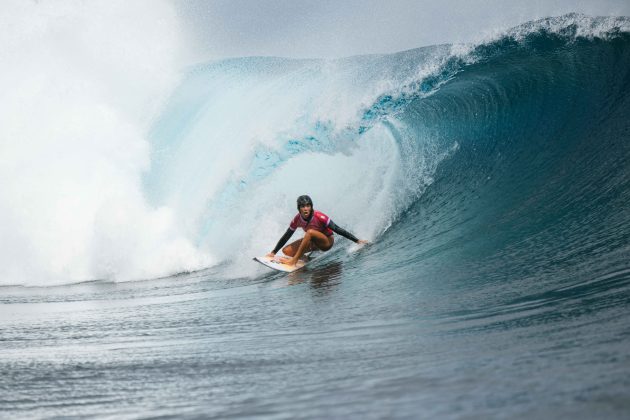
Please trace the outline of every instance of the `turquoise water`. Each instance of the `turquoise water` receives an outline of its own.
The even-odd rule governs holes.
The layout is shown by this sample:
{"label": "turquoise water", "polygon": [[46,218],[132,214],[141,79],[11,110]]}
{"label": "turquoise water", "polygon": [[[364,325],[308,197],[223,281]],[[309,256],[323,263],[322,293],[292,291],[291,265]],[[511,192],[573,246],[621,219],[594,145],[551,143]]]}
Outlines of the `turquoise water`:
{"label": "turquoise water", "polygon": [[[247,58],[205,64],[192,68],[153,127],[153,162],[144,179],[147,196],[156,204],[175,207],[199,245],[212,251],[221,263],[204,270],[161,278],[121,283],[101,281],[42,288],[2,287],[0,294],[0,408],[9,417],[101,416],[105,417],[428,418],[626,418],[630,410],[629,310],[630,300],[630,38],[625,19],[609,21],[570,17],[534,22],[460,53],[448,46],[429,47],[391,55],[359,57],[333,61]],[[339,224],[374,243],[358,250],[339,237],[335,249],[292,276],[270,272],[250,261],[251,256],[271,249],[293,214],[293,198],[305,192]]]}

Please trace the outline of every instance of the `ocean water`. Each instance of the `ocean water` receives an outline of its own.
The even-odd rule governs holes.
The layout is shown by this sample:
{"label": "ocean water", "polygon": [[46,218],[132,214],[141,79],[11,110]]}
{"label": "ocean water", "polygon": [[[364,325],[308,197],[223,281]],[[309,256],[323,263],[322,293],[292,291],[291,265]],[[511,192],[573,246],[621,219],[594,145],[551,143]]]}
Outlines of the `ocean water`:
{"label": "ocean water", "polygon": [[[597,18],[569,15],[526,23],[478,44],[430,46],[394,54],[319,60],[249,57],[202,63],[189,68],[150,126],[147,163],[137,183],[150,216],[135,219],[96,217],[88,262],[76,268],[73,257],[61,268],[42,266],[27,278],[5,274],[0,289],[0,413],[7,418],[74,417],[265,418],[627,418],[630,414],[630,24],[627,18]],[[338,236],[334,249],[291,276],[270,271],[250,260],[271,250],[295,212],[294,198],[303,193],[313,196],[315,207],[371,244],[361,248]],[[124,229],[137,233],[143,240],[118,241]],[[175,219],[178,229],[152,234],[154,225],[166,226]]]}

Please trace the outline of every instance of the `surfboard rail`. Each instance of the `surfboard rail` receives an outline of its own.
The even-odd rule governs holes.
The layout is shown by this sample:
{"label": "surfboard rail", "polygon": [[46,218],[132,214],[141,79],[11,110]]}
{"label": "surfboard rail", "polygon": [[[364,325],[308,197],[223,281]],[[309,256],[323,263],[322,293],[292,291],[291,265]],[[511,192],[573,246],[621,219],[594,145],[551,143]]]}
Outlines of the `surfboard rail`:
{"label": "surfboard rail", "polygon": [[289,273],[294,272],[301,269],[306,266],[308,262],[312,261],[312,257],[306,257],[309,259],[307,260],[300,259],[295,266],[290,266],[285,263],[289,261],[289,257],[276,255],[275,257],[261,256],[253,257],[253,260],[258,262],[267,267],[279,271]]}

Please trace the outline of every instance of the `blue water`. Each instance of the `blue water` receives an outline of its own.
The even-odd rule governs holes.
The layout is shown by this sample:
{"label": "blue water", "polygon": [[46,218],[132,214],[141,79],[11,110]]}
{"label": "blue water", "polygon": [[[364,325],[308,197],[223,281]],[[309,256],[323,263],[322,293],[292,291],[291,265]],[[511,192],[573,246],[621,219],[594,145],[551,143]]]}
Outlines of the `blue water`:
{"label": "blue water", "polygon": [[[449,46],[428,47],[390,55],[355,57],[333,61],[246,57],[192,67],[152,129],[154,158],[144,180],[147,196],[155,205],[173,205],[198,244],[218,256],[219,264],[202,271],[126,283],[100,281],[46,288],[3,287],[0,293],[0,407],[7,418],[90,416],[115,417],[412,418],[627,418],[630,414],[630,118],[630,36],[626,19],[605,20],[572,16],[530,23],[458,54]],[[340,237],[334,250],[291,276],[269,272],[249,260],[255,253],[267,253],[284,231],[297,195],[307,193],[338,223],[373,243],[359,250]]]}

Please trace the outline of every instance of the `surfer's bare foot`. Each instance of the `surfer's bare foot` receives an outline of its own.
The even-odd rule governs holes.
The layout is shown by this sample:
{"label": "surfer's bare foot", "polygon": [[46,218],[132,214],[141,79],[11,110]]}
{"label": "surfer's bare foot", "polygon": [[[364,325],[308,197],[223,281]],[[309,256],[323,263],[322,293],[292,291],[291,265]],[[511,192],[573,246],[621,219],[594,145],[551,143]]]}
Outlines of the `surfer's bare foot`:
{"label": "surfer's bare foot", "polygon": [[286,265],[292,266],[296,266],[298,259],[294,258],[289,259],[286,263]]}

